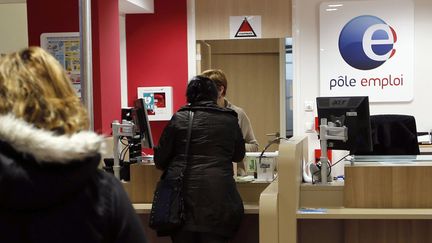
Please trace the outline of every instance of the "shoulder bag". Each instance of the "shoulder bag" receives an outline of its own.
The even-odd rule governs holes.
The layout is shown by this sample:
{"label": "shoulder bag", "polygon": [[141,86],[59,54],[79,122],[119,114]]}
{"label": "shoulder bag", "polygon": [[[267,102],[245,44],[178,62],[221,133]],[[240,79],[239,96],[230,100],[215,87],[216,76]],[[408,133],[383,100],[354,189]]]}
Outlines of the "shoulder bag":
{"label": "shoulder bag", "polygon": [[157,231],[159,236],[167,235],[182,226],[184,222],[184,204],[182,192],[183,190],[183,177],[187,164],[191,134],[194,112],[189,110],[189,120],[185,152],[185,162],[180,174],[177,178],[171,178],[169,179],[165,177],[166,172],[163,173],[160,180],[157,184],[153,199],[149,225],[151,228]]}

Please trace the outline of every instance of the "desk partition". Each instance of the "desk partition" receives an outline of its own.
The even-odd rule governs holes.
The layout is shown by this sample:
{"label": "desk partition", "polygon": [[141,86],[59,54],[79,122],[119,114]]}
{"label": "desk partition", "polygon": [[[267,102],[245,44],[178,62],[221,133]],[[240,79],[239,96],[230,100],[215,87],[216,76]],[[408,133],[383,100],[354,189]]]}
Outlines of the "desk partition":
{"label": "desk partition", "polygon": [[[124,187],[130,198],[137,213],[141,219],[143,224],[145,233],[148,238],[149,242],[165,243],[171,242],[170,237],[157,237],[156,232],[148,227],[149,215],[151,208],[151,203],[153,199],[153,192],[162,172],[156,169],[154,164],[150,163],[140,163],[131,165],[130,170],[131,179],[130,182],[123,182]],[[239,242],[258,243],[258,204],[260,193],[271,183],[267,182],[241,182],[236,185],[244,203],[245,215],[236,236],[230,241],[234,243]]]}
{"label": "desk partition", "polygon": [[346,181],[322,185],[303,184],[301,180],[301,168],[304,160],[307,159],[305,147],[307,143],[307,137],[299,137],[280,145],[279,150],[278,169],[278,180],[265,189],[260,198],[260,242],[299,243],[393,243],[399,243],[432,242],[432,191],[430,177],[432,170],[432,159],[425,157],[416,157],[421,161],[402,161],[402,157],[396,157],[386,161],[368,158],[372,161],[352,164],[348,162],[344,165]]}

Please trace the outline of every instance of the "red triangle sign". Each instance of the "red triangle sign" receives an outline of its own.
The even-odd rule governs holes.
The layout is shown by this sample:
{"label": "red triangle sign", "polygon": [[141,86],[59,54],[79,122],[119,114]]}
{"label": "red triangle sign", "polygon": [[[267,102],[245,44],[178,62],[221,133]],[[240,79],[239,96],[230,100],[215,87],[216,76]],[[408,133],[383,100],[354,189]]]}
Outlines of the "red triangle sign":
{"label": "red triangle sign", "polygon": [[246,17],[245,17],[240,26],[237,32],[236,33],[235,37],[257,37],[256,33],[255,32],[252,27],[248,21]]}

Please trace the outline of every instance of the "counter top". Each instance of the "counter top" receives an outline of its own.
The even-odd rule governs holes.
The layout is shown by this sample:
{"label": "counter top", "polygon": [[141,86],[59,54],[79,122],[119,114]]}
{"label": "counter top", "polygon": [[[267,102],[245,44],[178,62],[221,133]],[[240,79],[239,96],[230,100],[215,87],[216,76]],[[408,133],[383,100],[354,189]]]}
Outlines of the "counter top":
{"label": "counter top", "polygon": [[345,160],[345,167],[356,166],[432,166],[432,155],[371,155],[369,156],[353,156],[350,160]]}
{"label": "counter top", "polygon": [[[151,209],[152,204],[148,203],[134,203],[133,206],[134,207],[137,214],[149,214]],[[255,203],[244,203],[244,208],[245,214],[258,214],[259,212],[259,207],[258,203],[254,204]]]}
{"label": "counter top", "polygon": [[432,219],[432,208],[379,208],[381,209],[373,208],[325,208],[323,209],[318,209],[316,213],[306,212],[297,211],[297,219]]}
{"label": "counter top", "polygon": [[301,191],[325,191],[332,190],[330,191],[337,190],[343,190],[344,186],[344,181],[334,181],[327,184],[322,184],[318,183],[314,184],[310,183],[303,183],[300,185],[301,189]]}

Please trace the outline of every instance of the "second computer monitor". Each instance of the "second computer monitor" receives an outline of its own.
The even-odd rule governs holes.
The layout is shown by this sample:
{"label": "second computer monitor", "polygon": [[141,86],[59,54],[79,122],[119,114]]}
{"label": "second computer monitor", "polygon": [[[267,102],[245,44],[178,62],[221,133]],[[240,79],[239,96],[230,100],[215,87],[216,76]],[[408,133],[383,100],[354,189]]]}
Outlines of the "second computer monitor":
{"label": "second computer monitor", "polygon": [[350,154],[356,154],[356,152],[363,152],[372,151],[372,142],[369,107],[369,101],[367,96],[349,96],[345,97],[316,97],[319,122],[323,118],[327,118],[327,122],[331,122],[335,124],[335,126],[346,126],[348,129],[348,140],[346,141],[328,140],[328,148],[336,150],[346,150],[350,151]]}
{"label": "second computer monitor", "polygon": [[144,99],[140,98],[136,100],[135,100],[133,109],[132,110],[132,118],[137,128],[137,132],[139,133],[143,148],[152,148],[154,147],[151,130],[147,112],[144,101]]}

